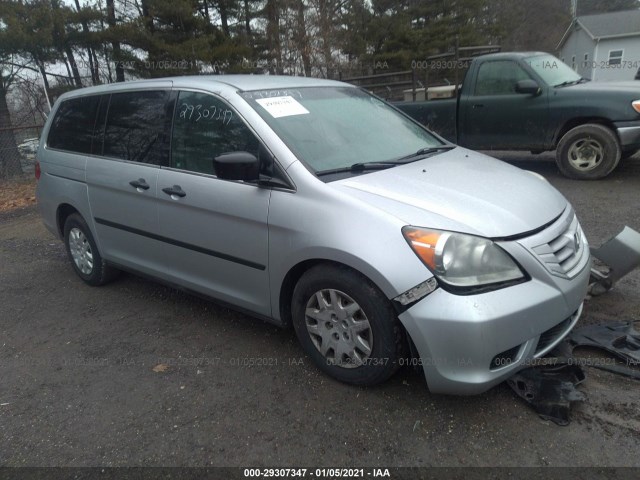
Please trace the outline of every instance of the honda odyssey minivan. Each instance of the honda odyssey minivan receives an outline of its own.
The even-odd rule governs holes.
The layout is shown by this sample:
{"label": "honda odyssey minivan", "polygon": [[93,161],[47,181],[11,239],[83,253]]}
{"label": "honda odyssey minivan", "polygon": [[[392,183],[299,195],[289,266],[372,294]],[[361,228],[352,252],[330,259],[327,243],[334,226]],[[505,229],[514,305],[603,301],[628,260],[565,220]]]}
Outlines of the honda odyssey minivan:
{"label": "honda odyssey minivan", "polygon": [[46,227],[64,241],[74,271],[88,285],[103,285],[123,270],[132,271],[207,297],[284,327],[293,325],[303,350],[323,372],[343,382],[366,386],[385,381],[403,364],[421,365],[430,391],[454,394],[476,394],[491,388],[552,349],[578,322],[589,279],[590,256],[587,241],[570,203],[542,177],[446,142],[385,102],[359,88],[339,82],[297,77],[228,75],[169,78],[87,88],[66,93],[58,99],[45,126],[37,154],[37,201]]}

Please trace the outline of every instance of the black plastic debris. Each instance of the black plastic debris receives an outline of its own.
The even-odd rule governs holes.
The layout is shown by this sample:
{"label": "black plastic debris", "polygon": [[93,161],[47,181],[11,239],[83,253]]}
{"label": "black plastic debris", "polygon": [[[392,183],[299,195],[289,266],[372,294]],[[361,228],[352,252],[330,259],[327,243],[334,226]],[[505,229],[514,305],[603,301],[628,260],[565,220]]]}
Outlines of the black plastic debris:
{"label": "black plastic debris", "polygon": [[623,360],[629,365],[640,365],[640,332],[635,329],[634,322],[628,322],[619,324],[607,325],[591,325],[585,326],[575,329],[566,337],[566,341],[573,347],[582,346],[593,347],[605,350]]}
{"label": "black plastic debris", "polygon": [[571,403],[585,400],[585,395],[574,388],[586,379],[585,373],[579,365],[564,363],[539,366],[522,370],[506,381],[510,387],[522,398],[530,404],[542,419],[551,421],[564,427],[570,423],[569,415]]}

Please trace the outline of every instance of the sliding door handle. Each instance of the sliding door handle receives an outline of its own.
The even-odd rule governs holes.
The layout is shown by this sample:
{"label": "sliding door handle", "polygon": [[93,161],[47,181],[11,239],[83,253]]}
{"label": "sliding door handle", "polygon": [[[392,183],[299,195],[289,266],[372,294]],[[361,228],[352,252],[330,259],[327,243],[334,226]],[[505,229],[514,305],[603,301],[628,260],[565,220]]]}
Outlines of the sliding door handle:
{"label": "sliding door handle", "polygon": [[151,187],[146,183],[146,180],[142,178],[137,179],[139,180],[134,180],[129,182],[130,185],[135,188],[139,191],[143,190],[147,190]]}

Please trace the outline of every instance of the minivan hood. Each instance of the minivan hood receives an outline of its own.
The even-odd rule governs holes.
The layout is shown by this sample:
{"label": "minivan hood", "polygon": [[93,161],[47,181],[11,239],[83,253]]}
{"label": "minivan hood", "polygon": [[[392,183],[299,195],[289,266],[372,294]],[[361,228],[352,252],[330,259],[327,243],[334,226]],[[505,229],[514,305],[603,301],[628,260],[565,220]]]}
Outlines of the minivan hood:
{"label": "minivan hood", "polygon": [[333,182],[328,184],[394,216],[411,225],[462,232],[493,238],[509,237],[532,231],[550,222],[560,215],[569,202],[543,178],[479,153],[457,148],[416,162]]}

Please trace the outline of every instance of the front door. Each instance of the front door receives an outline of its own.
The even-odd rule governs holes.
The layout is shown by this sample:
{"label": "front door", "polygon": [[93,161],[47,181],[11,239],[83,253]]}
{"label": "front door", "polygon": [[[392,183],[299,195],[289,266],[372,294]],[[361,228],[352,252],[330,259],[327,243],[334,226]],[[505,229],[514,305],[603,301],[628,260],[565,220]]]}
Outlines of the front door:
{"label": "front door", "polygon": [[534,150],[544,148],[548,126],[548,105],[546,87],[542,86],[542,91],[539,95],[516,93],[515,86],[518,81],[532,79],[528,72],[516,62],[508,60],[496,60],[482,63],[477,73],[472,92],[461,99],[459,142],[462,146],[475,149],[527,149]]}
{"label": "front door", "polygon": [[170,280],[191,289],[263,315],[271,315],[268,273],[268,213],[271,191],[248,183],[222,180],[216,177],[213,159],[223,153],[244,150],[259,156],[259,141],[235,111],[219,98],[202,92],[181,91],[178,95],[174,116],[171,149],[171,167],[160,169],[158,180],[158,206],[161,235],[165,238],[165,259]]}

